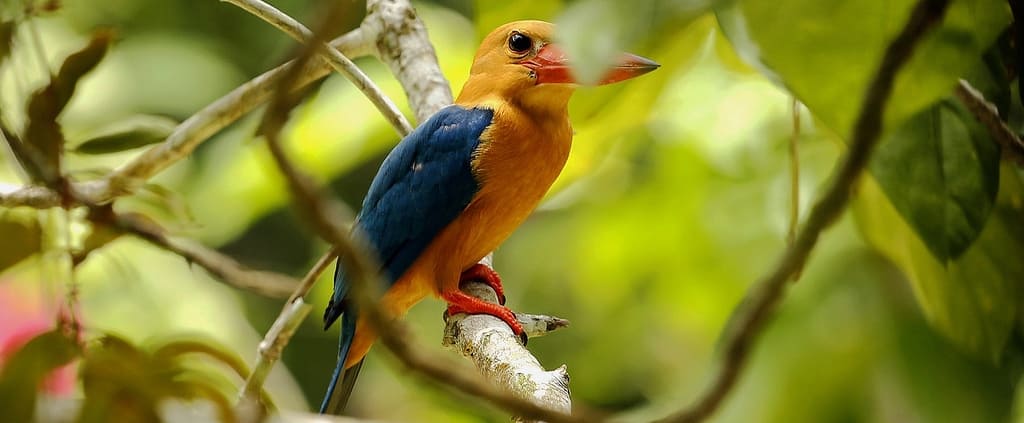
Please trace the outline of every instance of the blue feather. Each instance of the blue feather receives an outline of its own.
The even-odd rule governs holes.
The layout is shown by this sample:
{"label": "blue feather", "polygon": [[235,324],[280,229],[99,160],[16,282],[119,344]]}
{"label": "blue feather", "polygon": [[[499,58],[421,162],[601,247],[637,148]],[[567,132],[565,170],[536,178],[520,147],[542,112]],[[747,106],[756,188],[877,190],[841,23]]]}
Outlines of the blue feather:
{"label": "blue feather", "polygon": [[[481,135],[492,122],[493,110],[479,108],[469,109],[453,105],[442,109],[399,143],[387,156],[373,181],[357,218],[354,230],[359,230],[377,254],[384,280],[390,285],[403,275],[437,235],[466,208],[481,186],[470,165],[481,142]],[[338,412],[343,407],[361,364],[346,371],[343,367],[355,333],[355,311],[346,299],[350,283],[340,263],[336,268],[334,293],[324,315],[325,329],[343,315],[338,362],[320,412]]]}

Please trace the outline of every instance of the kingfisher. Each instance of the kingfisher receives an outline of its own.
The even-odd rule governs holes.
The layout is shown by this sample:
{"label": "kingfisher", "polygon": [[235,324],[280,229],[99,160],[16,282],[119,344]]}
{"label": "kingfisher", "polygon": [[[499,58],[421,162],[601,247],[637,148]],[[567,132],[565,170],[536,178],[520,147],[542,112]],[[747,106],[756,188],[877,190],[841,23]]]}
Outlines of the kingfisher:
{"label": "kingfisher", "polygon": [[[385,158],[369,189],[353,227],[377,257],[381,276],[390,285],[379,300],[381,310],[393,318],[403,316],[411,306],[428,296],[439,297],[449,305],[445,313],[489,314],[500,318],[525,342],[523,329],[506,303],[499,274],[479,261],[498,247],[533,211],[558,176],[568,157],[573,133],[568,114],[569,97],[579,85],[571,71],[565,51],[553,42],[555,25],[535,20],[504,24],[485,37],[475,57],[470,74],[454,104],[440,110],[402,140]],[[320,413],[341,414],[365,357],[376,337],[369,323],[359,314],[347,296],[352,281],[339,261],[334,275],[334,292],[324,314],[325,329],[341,318],[341,330],[337,363]],[[652,71],[660,65],[643,57],[624,53],[596,84],[601,85],[623,81]],[[480,280],[494,288],[500,304],[489,303],[459,291],[461,281]]]}

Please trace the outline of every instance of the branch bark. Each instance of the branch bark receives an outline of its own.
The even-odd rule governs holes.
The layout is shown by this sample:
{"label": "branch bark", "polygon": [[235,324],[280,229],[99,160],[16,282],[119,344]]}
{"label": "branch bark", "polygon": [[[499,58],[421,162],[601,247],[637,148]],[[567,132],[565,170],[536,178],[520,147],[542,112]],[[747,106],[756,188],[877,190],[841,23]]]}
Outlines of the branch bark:
{"label": "branch bark", "polygon": [[1024,166],[1024,142],[1002,119],[999,115],[996,106],[986,100],[981,92],[974,88],[968,81],[961,79],[954,90],[955,95],[988,130],[993,139],[1000,145],[1003,156],[1018,166]]}
{"label": "branch bark", "polygon": [[[564,365],[550,371],[545,370],[538,361],[520,342],[517,337],[503,321],[493,316],[457,314],[447,319],[442,345],[461,354],[473,362],[484,377],[497,385],[506,387],[514,396],[531,401],[544,408],[571,415],[572,409],[569,387],[569,375]],[[543,336],[551,331],[567,326],[568,322],[563,319],[517,313],[517,318],[523,325],[529,337]],[[493,289],[484,283],[471,282],[462,284],[461,288],[465,293],[496,304],[498,299]]]}
{"label": "branch bark", "polygon": [[914,7],[907,23],[899,34],[886,49],[881,62],[868,87],[858,113],[849,148],[827,188],[811,209],[806,222],[793,243],[787,247],[776,266],[757,283],[733,320],[735,324],[727,334],[724,363],[707,391],[692,405],[660,421],[662,422],[697,422],[705,420],[715,412],[735,385],[749,357],[755,341],[785,292],[786,282],[801,271],[823,231],[838,219],[847,206],[854,185],[867,164],[881,134],[884,113],[897,72],[910,58],[918,42],[928,30],[941,21],[949,4],[949,0],[919,0]]}
{"label": "branch bark", "polygon": [[[298,281],[290,277],[273,272],[254,270],[245,267],[230,257],[208,248],[200,244],[168,237],[164,229],[143,216],[128,214],[111,214],[106,218],[119,229],[137,236],[156,246],[172,252],[181,256],[190,262],[198,264],[226,284],[272,298],[285,298],[299,285]],[[101,225],[106,222],[94,222]]]}

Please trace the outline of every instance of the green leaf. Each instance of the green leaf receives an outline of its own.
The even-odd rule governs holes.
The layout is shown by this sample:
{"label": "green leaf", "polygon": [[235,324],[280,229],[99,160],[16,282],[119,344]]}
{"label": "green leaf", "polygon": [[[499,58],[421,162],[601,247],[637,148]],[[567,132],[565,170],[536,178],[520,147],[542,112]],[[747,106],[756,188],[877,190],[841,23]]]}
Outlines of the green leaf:
{"label": "green leaf", "polygon": [[71,98],[80,79],[99,64],[106,53],[114,34],[109,31],[98,31],[84,48],[68,56],[63,63],[57,75],[53,77],[48,85],[37,91],[30,97],[27,114],[29,121],[25,131],[24,142],[20,149],[13,149],[28,157],[23,157],[19,160],[33,178],[51,185],[55,183],[60,176],[60,157],[64,147],[64,139],[61,127],[57,119]]}
{"label": "green leaf", "polygon": [[1020,344],[1008,343],[1016,326],[1024,323],[1024,268],[1024,210],[1024,187],[1009,167],[1005,166],[1000,171],[1000,190],[995,207],[977,239],[960,257],[944,262],[938,261],[914,230],[905,221],[873,178],[865,177],[857,193],[853,208],[860,229],[866,240],[896,264],[908,278],[916,296],[930,322],[942,333],[966,350],[998,363],[1005,362],[1013,357],[1024,357]]}
{"label": "green leaf", "polygon": [[[843,137],[849,133],[868,83],[879,63],[885,48],[905,24],[915,0],[779,0],[775,1],[737,0],[717,9],[717,15],[725,33],[743,58],[761,69],[792,92],[818,117]],[[909,62],[898,76],[886,114],[886,123],[896,125],[948,95],[958,77],[970,71],[1010,21],[1009,7],[1003,0],[959,0],[952,3],[942,24],[928,33]]]}
{"label": "green leaf", "polygon": [[940,263],[960,257],[980,234],[992,209],[998,191],[999,175],[999,152],[995,142],[967,110],[958,103],[946,100],[915,116],[887,135],[873,158],[870,170],[898,212],[913,228]]}
{"label": "green leaf", "polygon": [[87,139],[74,148],[74,152],[82,154],[105,154],[119,152],[141,147],[161,142],[169,136],[177,126],[178,122],[172,119],[160,116],[144,115],[139,115],[124,121],[116,123],[99,131],[99,135]]}
{"label": "green leaf", "polygon": [[218,362],[227,366],[233,370],[240,378],[244,379],[248,377],[250,371],[247,364],[241,358],[238,354],[223,347],[210,342],[201,342],[193,340],[179,340],[169,342],[158,348],[153,354],[159,359],[170,360],[177,359],[186,354],[201,354],[211,358]]}
{"label": "green leaf", "polygon": [[3,410],[5,421],[18,422],[26,422],[33,421],[38,388],[46,376],[56,369],[66,364],[79,355],[78,345],[71,339],[58,331],[50,331],[33,338],[7,360],[0,375],[0,410]]}

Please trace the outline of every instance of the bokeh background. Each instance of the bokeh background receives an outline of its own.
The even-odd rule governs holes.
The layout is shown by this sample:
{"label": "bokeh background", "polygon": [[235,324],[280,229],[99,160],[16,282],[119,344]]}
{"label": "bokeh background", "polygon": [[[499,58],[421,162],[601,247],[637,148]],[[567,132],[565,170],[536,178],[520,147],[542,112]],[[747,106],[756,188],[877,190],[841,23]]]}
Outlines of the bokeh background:
{"label": "bokeh background", "polygon": [[[648,1],[626,8],[613,1],[502,2],[454,0],[416,2],[454,92],[465,80],[478,40],[495,26],[520,18],[562,22],[575,51],[624,48],[662,63],[659,71],[621,85],[579,89],[570,108],[576,134],[571,161],[548,199],[494,256],[513,310],[562,316],[572,322],[571,328],[530,342],[530,348],[549,369],[565,363],[571,373],[574,402],[610,411],[627,411],[626,422],[663,416],[695,398],[716,369],[716,348],[730,315],[754,280],[771,266],[785,246],[790,209],[790,140],[798,113],[800,211],[805,211],[842,151],[844,128],[827,125],[803,106],[793,107],[793,98],[782,83],[741,59],[705,2]],[[898,261],[864,240],[880,230],[848,213],[826,235],[768,327],[741,381],[714,422],[1024,422],[1024,397],[1018,391],[1020,368],[1007,354],[980,352],[931,325]],[[278,31],[224,2],[192,0],[66,0],[59,10],[21,25],[14,54],[0,71],[0,108],[11,125],[20,128],[26,95],[45,81],[42,60],[52,69],[97,27],[114,27],[118,39],[107,58],[86,79],[62,119],[70,143],[142,114],[182,120],[231,89],[287,58],[295,44]],[[181,234],[218,249],[251,266],[301,276],[327,247],[307,230],[290,207],[288,193],[261,139],[254,137],[259,111],[226,129],[151,182],[163,188],[118,203],[117,208],[144,212]],[[281,302],[227,287],[181,258],[125,236],[91,255],[77,270],[82,317],[90,337],[112,332],[142,345],[188,336],[215,342],[252,362],[258,341],[280,310]],[[293,114],[284,136],[295,161],[355,208],[396,135],[365,98],[341,77],[331,75]],[[393,421],[455,422],[506,421],[503,412],[410,375],[380,347],[371,352],[349,408],[354,415]],[[1,332],[54,313],[67,288],[46,254],[20,255],[25,245],[41,242],[24,231],[37,223],[31,210],[4,209],[0,250],[10,266],[0,272]],[[267,387],[281,408],[296,410],[316,409],[335,361],[337,327],[325,332],[315,311],[293,339]],[[407,318],[421,348],[440,349],[443,303],[430,299],[415,307]],[[83,179],[125,162],[140,150],[104,155],[68,154],[67,166]],[[400,88],[383,65],[369,58],[356,61],[410,115]],[[280,0],[272,4],[311,24],[323,5],[309,0]],[[22,184],[9,156],[2,156],[0,180],[6,190]],[[313,294],[318,310],[326,304],[332,285],[327,271]],[[857,199],[862,213],[889,206],[873,187],[874,197]],[[350,28],[359,24],[363,6],[353,2]],[[902,11],[894,18],[871,17],[898,29]],[[857,102],[859,92],[832,93]],[[823,87],[844,75],[822,75]]]}

